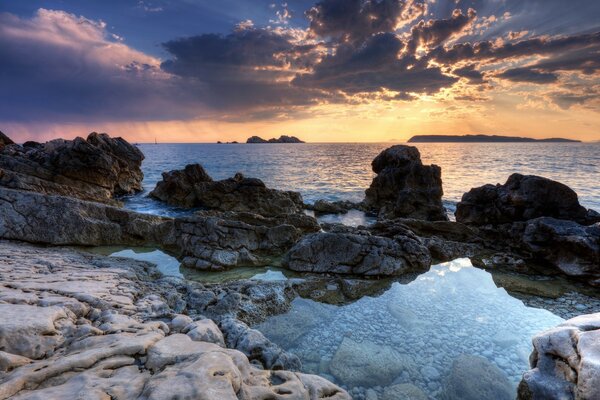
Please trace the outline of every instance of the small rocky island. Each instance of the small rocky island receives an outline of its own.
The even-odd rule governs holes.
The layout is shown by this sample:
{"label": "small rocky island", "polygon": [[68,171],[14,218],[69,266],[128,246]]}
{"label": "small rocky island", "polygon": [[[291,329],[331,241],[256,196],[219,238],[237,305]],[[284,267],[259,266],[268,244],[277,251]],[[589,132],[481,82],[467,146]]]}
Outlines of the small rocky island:
{"label": "small rocky island", "polygon": [[247,139],[246,143],[252,144],[271,143],[305,143],[305,142],[294,136],[281,135],[279,138],[273,138],[266,140],[258,136],[253,136]]}
{"label": "small rocky island", "polygon": [[[361,203],[319,201],[308,207],[299,193],[268,188],[262,181],[239,174],[224,180],[213,180],[199,163],[165,173],[150,195],[159,201],[191,209],[188,215],[174,218],[143,214],[122,208],[118,196],[141,191],[143,153],[122,139],[95,132],[84,138],[17,145],[4,134],[0,135],[0,399],[92,398],[97,399],[299,399],[319,400],[428,398],[420,388],[408,383],[396,384],[385,362],[396,355],[382,353],[376,344],[360,348],[369,365],[357,365],[349,338],[336,354],[336,359],[349,360],[351,369],[332,369],[327,378],[299,372],[303,368],[298,356],[282,349],[252,326],[290,310],[293,300],[301,297],[342,304],[377,295],[395,282],[383,277],[410,280],[430,269],[432,264],[468,256],[477,268],[527,276],[560,276],[588,289],[600,287],[600,214],[580,206],[577,194],[565,185],[542,177],[512,174],[505,183],[470,189],[457,206],[456,221],[450,221],[442,203],[442,172],[439,166],[422,164],[418,148],[396,145],[381,152],[372,162],[374,178]],[[569,301],[565,317],[578,316],[534,337],[530,371],[525,371],[518,392],[518,399],[600,399],[600,313],[584,315]],[[205,271],[224,271],[242,267],[275,266],[300,274],[301,279],[262,282],[243,279],[224,283],[206,283],[161,274],[153,263],[89,253],[88,246],[142,246],[160,249],[176,257],[186,269]],[[464,356],[451,371],[434,371],[460,378],[444,383],[444,398],[455,400],[510,399],[512,393],[499,385],[503,372],[484,359]],[[309,207],[317,214],[344,213],[355,208],[378,217],[374,225],[356,227],[323,223],[304,212]],[[386,373],[381,387],[350,393],[331,379],[365,382],[360,377]]]}
{"label": "small rocky island", "polygon": [[523,137],[492,135],[484,135],[481,134],[477,135],[417,135],[412,137],[407,141],[410,143],[452,143],[456,142],[461,143],[500,143],[523,142],[541,142],[564,143],[579,143],[582,141],[562,138],[554,138],[538,139]]}

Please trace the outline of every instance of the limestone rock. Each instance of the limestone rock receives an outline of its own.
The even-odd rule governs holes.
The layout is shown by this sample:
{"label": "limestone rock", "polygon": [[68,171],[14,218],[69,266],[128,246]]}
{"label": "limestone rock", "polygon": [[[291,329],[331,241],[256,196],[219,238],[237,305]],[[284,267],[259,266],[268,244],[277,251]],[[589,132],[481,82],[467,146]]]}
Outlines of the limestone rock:
{"label": "limestone rock", "polygon": [[84,200],[113,203],[113,197],[141,191],[143,175],[140,167],[144,157],[140,150],[121,138],[111,138],[106,134],[100,134],[93,132],[85,139],[79,137],[73,140],[56,139],[44,144],[29,142],[22,146],[11,144],[0,149],[0,186],[42,193],[74,197]]}
{"label": "limestone rock", "polygon": [[229,179],[214,182],[199,164],[186,165],[185,170],[179,170],[163,173],[163,180],[157,183],[156,187],[149,195],[172,205],[187,207],[196,207],[226,211],[251,212],[264,215],[275,215],[296,213],[302,210],[303,203],[301,195],[297,192],[283,191],[268,188],[261,180],[254,178],[246,178],[240,173]]}
{"label": "limestone rock", "polygon": [[443,395],[445,400],[476,400],[487,399],[510,400],[514,398],[514,389],[507,377],[500,369],[483,357],[470,355],[461,355],[454,362],[451,368],[450,373],[444,385],[444,391]]}
{"label": "limestone rock", "polygon": [[342,341],[330,364],[330,370],[333,375],[346,385],[351,386],[359,386],[370,387],[379,385],[383,386],[388,385],[404,372],[411,373],[415,370],[414,360],[409,356],[396,352],[393,348],[386,346],[381,346],[374,343],[365,341],[361,343],[356,342],[346,336]]}
{"label": "limestone rock", "polygon": [[215,322],[209,319],[204,319],[197,321],[193,322],[187,326],[184,333],[185,333],[194,341],[213,343],[225,348],[225,344],[223,334],[215,323]]}
{"label": "limestone rock", "polygon": [[600,398],[600,313],[578,316],[554,328],[550,329],[535,336],[533,342],[534,349],[530,357],[531,369],[525,373],[519,387],[518,400],[538,400],[545,399],[552,400],[565,399],[590,400]]}
{"label": "limestone rock", "polygon": [[512,174],[504,185],[486,185],[472,189],[463,195],[462,200],[457,205],[456,220],[463,223],[477,225],[510,223],[516,221],[524,221],[542,217],[550,217],[558,219],[570,220],[587,225],[600,221],[600,214],[587,210],[579,203],[577,194],[566,185],[546,178],[530,175]]}
{"label": "limestone rock", "polygon": [[428,220],[448,220],[442,202],[443,193],[440,167],[435,165],[426,166],[422,164],[419,151],[416,147],[401,145],[397,145],[389,148],[380,153],[372,162],[372,169],[377,175],[366,192],[364,203],[368,207],[378,210],[380,218],[392,218],[403,217]]}
{"label": "limestone rock", "polygon": [[429,252],[414,235],[407,235],[390,238],[359,234],[322,232],[306,235],[288,252],[283,264],[288,268],[295,271],[365,275],[399,275],[411,272],[424,272],[429,268],[431,261]]}

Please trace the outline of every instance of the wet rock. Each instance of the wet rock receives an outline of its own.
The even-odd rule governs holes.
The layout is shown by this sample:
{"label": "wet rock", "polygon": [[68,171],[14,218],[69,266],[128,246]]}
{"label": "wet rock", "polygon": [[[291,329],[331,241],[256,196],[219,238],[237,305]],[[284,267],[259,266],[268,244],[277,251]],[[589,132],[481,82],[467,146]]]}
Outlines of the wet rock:
{"label": "wet rock", "polygon": [[534,349],[530,357],[531,369],[524,374],[518,390],[518,399],[522,400],[555,399],[573,399],[590,400],[600,398],[600,313],[580,316],[539,334],[533,338]]}
{"label": "wet rock", "polygon": [[0,186],[48,194],[69,196],[85,200],[107,203],[114,203],[113,197],[141,191],[143,175],[140,167],[144,157],[140,150],[121,138],[111,138],[106,134],[100,134],[93,132],[85,139],[79,137],[73,140],[56,139],[44,144],[29,144],[25,146],[13,144],[5,146],[0,151]]}
{"label": "wet rock", "polygon": [[587,225],[600,221],[600,215],[581,206],[576,193],[566,185],[546,178],[530,175],[512,174],[504,185],[486,185],[472,189],[463,195],[462,200],[457,205],[456,220],[463,223],[477,225],[510,223],[510,222],[531,220],[540,217],[550,217],[558,219],[569,220]]}
{"label": "wet rock", "polygon": [[600,281],[600,223],[589,226],[584,226],[572,221],[567,221],[544,217],[528,221],[521,239],[521,245],[535,257],[545,261],[564,274],[573,277],[586,279],[592,283]]}
{"label": "wet rock", "polygon": [[377,385],[389,385],[394,379],[405,371],[411,373],[416,368],[413,359],[409,356],[397,352],[391,347],[378,345],[371,342],[366,342],[359,343],[347,337],[342,340],[342,341],[330,364],[330,370],[333,375],[346,385],[351,386],[358,386],[371,387]]}
{"label": "wet rock", "polygon": [[419,151],[416,147],[401,145],[397,145],[389,148],[380,153],[372,162],[372,169],[377,175],[367,190],[364,203],[368,207],[378,210],[379,217],[388,219],[402,217],[429,220],[439,220],[443,221],[448,219],[441,201],[443,193],[440,167],[435,165],[426,166],[422,164]]}
{"label": "wet rock", "polygon": [[485,358],[471,355],[461,355],[454,361],[444,386],[443,398],[446,400],[476,400],[487,399],[510,400],[514,398],[514,390],[506,375],[497,367]]}
{"label": "wet rock", "polygon": [[376,236],[358,234],[321,232],[305,236],[288,252],[284,260],[284,266],[294,271],[364,275],[399,275],[411,272],[424,272],[429,268],[431,261],[429,252],[414,235],[398,235],[392,239]]}
{"label": "wet rock", "polygon": [[254,214],[246,213],[227,213],[223,214],[207,214],[179,219],[175,221],[177,239],[183,260],[183,264],[187,267],[205,270],[222,270],[240,266],[258,266],[271,264],[273,257],[282,255],[307,231],[315,231],[319,229],[315,219],[303,214],[282,215],[269,218]]}
{"label": "wet rock", "polygon": [[354,209],[362,210],[364,207],[362,203],[356,203],[349,201],[336,201],[332,202],[321,199],[315,201],[313,205],[307,206],[308,209],[313,210],[317,214],[346,214],[349,210]]}
{"label": "wet rock", "polygon": [[415,386],[411,384],[400,384],[391,386],[385,388],[383,395],[380,400],[400,400],[398,399],[407,400],[427,400],[428,398],[426,394],[422,390]]}
{"label": "wet rock", "polygon": [[97,203],[84,201],[70,197],[46,195],[38,193],[9,189],[0,187],[0,238],[56,245],[76,245],[91,246],[114,245],[158,245],[164,248],[168,248],[174,245],[173,223],[172,219],[142,214]]}
{"label": "wet rock", "polygon": [[268,188],[261,180],[254,178],[246,178],[240,172],[232,178],[214,182],[199,164],[193,164],[185,167],[185,169],[163,173],[163,180],[157,183],[156,188],[151,192],[150,196],[173,205],[185,207],[198,207],[226,211],[250,212],[265,215],[293,214],[302,211],[303,202],[301,196],[298,192],[282,191]]}

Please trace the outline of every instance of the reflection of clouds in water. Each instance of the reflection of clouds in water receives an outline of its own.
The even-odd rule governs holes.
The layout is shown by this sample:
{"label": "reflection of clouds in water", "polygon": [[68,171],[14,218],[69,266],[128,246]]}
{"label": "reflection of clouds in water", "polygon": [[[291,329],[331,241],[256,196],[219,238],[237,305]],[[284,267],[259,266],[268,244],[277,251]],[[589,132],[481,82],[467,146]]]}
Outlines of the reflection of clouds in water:
{"label": "reflection of clouds in water", "polygon": [[139,249],[137,252],[131,249],[125,249],[111,254],[109,256],[129,258],[141,261],[146,261],[155,264],[161,273],[168,276],[172,276],[183,277],[179,270],[180,262],[175,258],[159,250]]}

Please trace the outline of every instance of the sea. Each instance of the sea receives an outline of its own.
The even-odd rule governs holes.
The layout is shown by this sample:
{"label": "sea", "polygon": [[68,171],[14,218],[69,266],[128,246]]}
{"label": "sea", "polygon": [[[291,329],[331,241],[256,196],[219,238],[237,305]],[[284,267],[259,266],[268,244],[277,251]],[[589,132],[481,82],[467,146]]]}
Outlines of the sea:
{"label": "sea", "polygon": [[[142,164],[144,192],[124,198],[126,207],[140,212],[171,216],[187,212],[163,204],[148,197],[149,193],[160,179],[163,172],[182,168],[191,163],[200,163],[214,179],[226,179],[239,171],[248,177],[260,178],[271,188],[299,191],[307,204],[320,199],[361,201],[375,174],[371,171],[371,162],[380,152],[397,143],[317,143],[295,144],[138,144],[146,158]],[[559,181],[569,186],[578,193],[580,201],[585,207],[600,211],[600,143],[410,143],[419,149],[424,164],[438,164],[442,169],[444,204],[451,217],[463,194],[472,188],[487,184],[504,183],[511,173],[533,174]]]}

